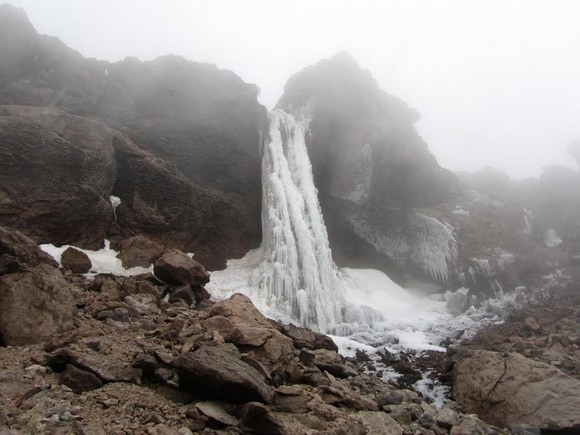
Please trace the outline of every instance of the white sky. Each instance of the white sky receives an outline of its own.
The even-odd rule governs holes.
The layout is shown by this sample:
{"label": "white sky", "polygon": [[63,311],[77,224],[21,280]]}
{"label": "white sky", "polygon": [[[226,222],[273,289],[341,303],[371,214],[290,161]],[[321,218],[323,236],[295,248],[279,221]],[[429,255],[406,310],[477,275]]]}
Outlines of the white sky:
{"label": "white sky", "polygon": [[369,69],[385,91],[400,97],[421,113],[418,130],[442,165],[453,170],[475,170],[491,165],[517,178],[538,175],[544,165],[558,163],[575,167],[565,147],[580,136],[580,0],[296,0],[10,0],[12,4],[23,8],[39,32],[54,35],[86,56],[115,61],[130,55],[146,60],[169,53],[181,55],[191,60],[214,63],[261,87],[261,102],[271,108],[281,95],[287,78],[304,67],[343,50],[351,53],[363,68]]}

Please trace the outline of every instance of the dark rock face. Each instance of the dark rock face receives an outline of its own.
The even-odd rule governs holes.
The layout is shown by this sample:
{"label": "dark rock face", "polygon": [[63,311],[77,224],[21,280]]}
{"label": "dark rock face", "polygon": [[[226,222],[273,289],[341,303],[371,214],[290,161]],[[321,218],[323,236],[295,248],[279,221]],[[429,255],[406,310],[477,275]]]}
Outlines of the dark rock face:
{"label": "dark rock face", "polygon": [[90,258],[83,252],[74,248],[70,247],[64,251],[62,255],[61,262],[64,268],[74,273],[86,273],[90,271],[92,264]]}
{"label": "dark rock face", "polygon": [[429,206],[450,198],[457,186],[455,177],[448,171],[441,168],[413,127],[420,116],[399,99],[383,92],[367,70],[362,70],[347,53],[339,53],[334,57],[306,68],[289,79],[277,107],[292,111],[309,104],[312,115],[311,129],[312,133],[309,149],[317,185],[323,198],[328,195],[361,204],[366,202],[410,206]]}
{"label": "dark rock face", "polygon": [[[413,125],[418,119],[418,114],[399,99],[382,91],[368,71],[361,69],[348,54],[340,53],[334,57],[306,68],[289,79],[277,107],[292,112],[308,105],[311,118],[311,135],[307,144],[335,262],[351,266],[373,267],[395,274],[402,271],[400,265],[395,264],[395,258],[404,254],[390,256],[374,248],[368,237],[362,236],[353,221],[363,215],[365,220],[383,222],[386,229],[393,228],[393,233],[386,232],[387,236],[400,239],[396,232],[413,233],[405,215],[401,218],[397,212],[402,209],[404,215],[411,207],[428,207],[453,198],[457,193],[459,185],[455,176],[440,166],[417,133]],[[384,234],[385,230],[381,228],[378,233]]]}
{"label": "dark rock face", "polygon": [[182,384],[191,388],[194,392],[202,391],[208,395],[220,399],[240,403],[251,401],[270,402],[273,393],[262,376],[253,368],[240,360],[236,348],[230,345],[222,346],[204,346],[191,354],[183,355],[174,360],[172,364],[177,370]]}
{"label": "dark rock face", "polygon": [[[169,246],[195,252],[211,269],[225,266],[225,258],[240,256],[260,242],[260,131],[266,129],[266,110],[256,102],[258,87],[246,84],[233,73],[170,55],[147,63],[130,57],[114,64],[84,58],[58,40],[37,33],[23,12],[4,4],[0,8],[0,104],[57,107],[68,113],[51,109],[0,109],[0,148],[3,155],[0,183],[0,216],[3,222],[13,225],[42,242],[71,243],[85,247],[97,247],[104,237],[146,235]],[[120,196],[122,203],[118,210],[118,222],[114,221],[109,195]],[[123,130],[127,135],[116,134],[108,125]],[[85,117],[97,117],[105,123],[89,120]],[[35,194],[29,186],[41,187]]]}
{"label": "dark rock face", "polygon": [[18,228],[41,243],[50,242],[63,244],[73,242],[86,247],[97,247],[101,242],[113,217],[112,209],[108,196],[112,190],[116,172],[113,149],[110,145],[111,131],[103,123],[65,114],[60,110],[32,107],[4,107],[0,117],[0,149],[4,158],[0,163],[0,217],[5,224]]}

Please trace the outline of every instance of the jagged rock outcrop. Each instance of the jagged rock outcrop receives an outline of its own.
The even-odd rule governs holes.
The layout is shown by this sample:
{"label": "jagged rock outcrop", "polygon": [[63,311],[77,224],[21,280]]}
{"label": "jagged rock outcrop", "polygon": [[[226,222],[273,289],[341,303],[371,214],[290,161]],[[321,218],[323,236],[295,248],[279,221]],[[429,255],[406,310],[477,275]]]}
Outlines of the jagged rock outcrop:
{"label": "jagged rock outcrop", "polygon": [[466,412],[476,413],[483,419],[493,424],[504,427],[526,424],[545,430],[578,430],[580,426],[580,381],[565,374],[553,366],[528,359],[517,353],[501,353],[479,350],[470,350],[460,354],[456,360],[453,372],[453,395]]}
{"label": "jagged rock outcrop", "polygon": [[[1,222],[15,226],[41,242],[72,243],[86,247],[98,247],[104,237],[146,235],[170,246],[194,252],[211,268],[223,267],[226,258],[239,256],[260,243],[260,131],[266,129],[266,111],[257,101],[258,87],[246,84],[234,74],[211,65],[191,62],[177,56],[167,56],[147,63],[131,58],[113,64],[83,57],[57,39],[37,33],[22,10],[3,4],[0,11],[0,105],[11,106],[0,108],[0,151],[3,155],[0,182]],[[117,223],[108,197],[113,194],[121,199]],[[221,240],[218,232],[228,235]]]}
{"label": "jagged rock outcrop", "polygon": [[33,241],[18,232],[4,227],[0,227],[0,307],[0,345],[23,345],[45,341],[55,334],[73,329],[74,292],[69,283],[64,279],[62,274],[55,266],[54,261],[43,253]]}

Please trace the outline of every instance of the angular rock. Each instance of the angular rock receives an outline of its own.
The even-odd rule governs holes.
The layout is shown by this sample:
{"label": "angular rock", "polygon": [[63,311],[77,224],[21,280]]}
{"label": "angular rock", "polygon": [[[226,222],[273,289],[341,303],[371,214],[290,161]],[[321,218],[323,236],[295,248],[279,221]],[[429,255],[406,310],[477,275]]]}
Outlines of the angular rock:
{"label": "angular rock", "polygon": [[453,370],[453,393],[456,400],[467,412],[475,413],[485,420],[495,425],[504,427],[521,424],[527,424],[550,430],[560,430],[580,427],[580,381],[565,374],[553,366],[528,359],[517,353],[505,354],[480,350],[469,350],[459,354]]}
{"label": "angular rock", "polygon": [[366,435],[382,435],[387,434],[391,435],[402,434],[403,430],[399,424],[394,419],[383,412],[371,411],[359,411],[353,416],[364,426]]}
{"label": "angular rock", "polygon": [[31,266],[35,266],[41,263],[44,263],[58,267],[58,263],[49,255],[40,249],[38,244],[20,232],[0,225],[0,256],[7,255],[5,262],[10,258],[24,264]]}
{"label": "angular rock", "polygon": [[282,421],[263,404],[255,402],[252,402],[245,404],[242,410],[242,419],[244,427],[250,429],[253,433],[263,435],[290,435],[292,432],[287,429]]}
{"label": "angular rock", "polygon": [[96,389],[101,387],[103,383],[96,375],[89,371],[81,369],[71,364],[67,364],[66,368],[60,377],[61,382],[70,388],[73,392],[78,394],[84,392]]}
{"label": "angular rock", "polygon": [[123,240],[121,244],[118,257],[121,259],[124,268],[141,267],[147,267],[153,263],[166,252],[167,248],[143,235],[139,235]]}
{"label": "angular rock", "polygon": [[203,285],[208,283],[210,278],[209,274],[205,269],[205,267],[181,251],[175,250],[171,250],[156,260],[154,264],[154,273],[157,278],[166,283],[174,285]]}
{"label": "angular rock", "polygon": [[125,382],[139,384],[141,380],[141,370],[128,366],[128,364],[123,364],[107,360],[105,355],[93,355],[82,353],[69,349],[60,349],[49,355],[47,364],[52,367],[58,368],[67,364],[71,364],[94,374],[105,383],[108,382]]}
{"label": "angular rock", "polygon": [[285,387],[281,387],[276,390],[273,399],[273,405],[276,411],[281,412],[285,412],[295,414],[304,413],[308,412],[308,408],[309,398],[298,391],[294,394],[287,394],[288,392],[283,389]]}
{"label": "angular rock", "polygon": [[294,347],[291,339],[285,336],[276,329],[269,320],[260,313],[247,296],[240,294],[235,294],[229,298],[215,304],[210,311],[211,317],[203,321],[203,327],[210,331],[218,331],[225,341],[233,343],[238,346],[243,347],[245,352],[254,359],[263,365],[272,373],[276,371],[284,372],[289,370],[291,362],[294,356]]}
{"label": "angular rock", "polygon": [[199,402],[195,404],[196,409],[206,416],[226,426],[236,426],[239,424],[239,420],[235,417],[228,413],[219,403],[212,401],[206,401],[204,402]]}
{"label": "angular rock", "polygon": [[85,273],[89,272],[92,267],[91,261],[87,254],[79,250],[72,247],[68,247],[62,254],[61,261],[63,268],[70,271],[74,273]]}
{"label": "angular rock", "polygon": [[345,378],[349,376],[355,376],[359,373],[354,369],[346,365],[344,358],[334,351],[323,349],[314,350],[315,356],[314,365],[321,370],[326,371],[333,375],[341,378]]}
{"label": "angular rock", "polygon": [[71,286],[63,277],[59,270],[46,264],[39,264],[38,266],[22,272],[7,274],[0,276],[0,341],[5,345],[22,345],[41,342],[56,334],[69,330],[73,328],[74,292]]}
{"label": "angular rock", "polygon": [[316,332],[306,328],[298,327],[294,325],[282,325],[280,331],[285,335],[291,338],[294,344],[297,349],[308,349],[312,350],[321,349],[325,349],[334,351],[338,351],[338,347],[329,336]]}
{"label": "angular rock", "polygon": [[218,302],[210,309],[210,316],[216,316],[220,315],[227,318],[233,323],[238,326],[261,327],[268,329],[273,329],[273,327],[266,317],[261,314],[248,297],[240,293],[236,293],[229,298]]}
{"label": "angular rock", "polygon": [[451,409],[447,408],[443,408],[438,410],[435,416],[438,425],[444,428],[449,429],[454,426],[457,425],[458,421],[457,413]]}
{"label": "angular rock", "polygon": [[126,296],[124,300],[130,314],[136,316],[141,315],[156,314],[159,310],[156,304],[156,297],[149,294],[135,294],[130,296]]}
{"label": "angular rock", "polygon": [[203,346],[194,352],[189,354],[181,355],[172,362],[172,366],[176,368],[179,376],[181,385],[197,393],[206,394],[211,397],[221,400],[238,403],[253,401],[270,402],[272,395],[271,389],[266,383],[261,375],[253,368],[241,360],[239,353],[232,345],[219,345],[217,346]]}

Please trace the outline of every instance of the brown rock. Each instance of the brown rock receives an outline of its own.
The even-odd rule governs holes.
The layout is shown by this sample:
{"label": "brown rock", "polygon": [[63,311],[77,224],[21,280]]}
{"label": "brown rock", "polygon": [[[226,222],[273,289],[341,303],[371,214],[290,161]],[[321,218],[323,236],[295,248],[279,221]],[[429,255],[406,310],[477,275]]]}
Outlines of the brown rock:
{"label": "brown rock", "polygon": [[129,361],[126,365],[118,362],[109,361],[105,355],[94,355],[81,353],[70,349],[59,349],[48,356],[48,360],[47,364],[53,367],[58,367],[67,364],[71,364],[94,374],[104,382],[126,382],[139,384],[141,379],[141,370],[129,366]]}
{"label": "brown rock", "polygon": [[346,360],[336,352],[324,349],[319,349],[314,351],[315,355],[314,365],[321,370],[325,370],[333,375],[341,378],[345,378],[349,376],[355,376],[359,373],[350,366],[346,365]]}
{"label": "brown rock", "polygon": [[69,330],[73,328],[74,292],[70,285],[63,277],[59,270],[46,264],[41,264],[27,271],[0,276],[0,339],[4,345],[21,345],[41,342],[56,334]]}
{"label": "brown rock", "polygon": [[69,270],[74,273],[85,273],[89,272],[92,267],[91,261],[87,254],[83,252],[72,247],[68,247],[63,253],[61,259],[62,266],[67,270]]}
{"label": "brown rock", "polygon": [[229,318],[231,322],[238,326],[261,327],[268,329],[272,329],[273,327],[266,317],[261,314],[248,297],[240,293],[236,293],[229,298],[215,304],[210,311],[210,316],[215,316],[220,315]]}
{"label": "brown rock", "polygon": [[199,402],[195,404],[196,409],[206,416],[226,426],[236,426],[239,424],[239,420],[235,417],[228,413],[219,403],[212,401],[206,401],[204,402]]}
{"label": "brown rock", "polygon": [[334,351],[338,351],[338,347],[329,336],[316,332],[306,328],[299,327],[292,325],[283,325],[280,329],[283,334],[291,338],[294,344],[297,349],[308,349],[312,350],[321,349],[325,349]]}
{"label": "brown rock", "polygon": [[371,411],[360,411],[355,414],[355,418],[364,426],[367,435],[382,435],[387,434],[391,435],[402,434],[403,430],[399,424],[394,419],[383,412]]}
{"label": "brown rock", "polygon": [[488,422],[502,427],[520,424],[530,424],[544,429],[559,430],[580,426],[580,381],[565,374],[556,368],[547,364],[530,360],[517,353],[505,354],[480,350],[470,350],[459,354],[453,370],[453,393],[456,400],[467,412],[475,413]]}
{"label": "brown rock", "polygon": [[265,406],[262,403],[252,402],[244,405],[242,410],[243,418],[243,426],[250,429],[252,433],[264,435],[289,435],[294,432],[288,430],[281,419],[280,419]]}
{"label": "brown rock", "polygon": [[93,390],[101,387],[103,383],[96,375],[91,372],[79,368],[68,363],[65,370],[60,377],[61,382],[69,387],[74,392],[78,394],[87,391]]}
{"label": "brown rock", "polygon": [[292,414],[304,413],[308,412],[308,404],[309,400],[307,396],[300,392],[298,392],[295,394],[287,394],[280,388],[275,392],[273,400],[273,405],[276,411],[281,412],[294,413]]}
{"label": "brown rock", "polygon": [[241,360],[239,353],[233,346],[227,345],[203,346],[193,353],[182,355],[175,359],[172,364],[177,370],[182,387],[191,388],[194,392],[205,394],[216,399],[239,403],[250,401],[270,402],[272,395],[271,389],[265,382],[263,377],[253,368]]}
{"label": "brown rock", "polygon": [[246,296],[241,294],[235,294],[231,297],[217,303],[210,310],[211,317],[203,321],[203,325],[208,331],[217,330],[226,342],[230,342],[243,348],[247,354],[267,368],[270,372],[279,371],[285,372],[289,370],[291,362],[294,356],[294,347],[291,339],[285,336],[276,329],[268,319],[263,316]]}
{"label": "brown rock", "polygon": [[5,255],[18,261],[19,263],[31,266],[35,266],[41,263],[45,263],[50,265],[57,266],[58,264],[52,257],[40,249],[38,244],[20,232],[0,225],[0,257]]}
{"label": "brown rock", "polygon": [[166,283],[174,285],[203,285],[209,282],[210,277],[209,274],[202,265],[181,251],[173,250],[168,252],[156,260],[154,264],[154,273],[157,278]]}
{"label": "brown rock", "polygon": [[125,268],[130,268],[139,266],[143,267],[147,267],[160,257],[161,257],[167,248],[143,235],[138,235],[124,240],[121,243],[118,257],[121,259],[122,263]]}

